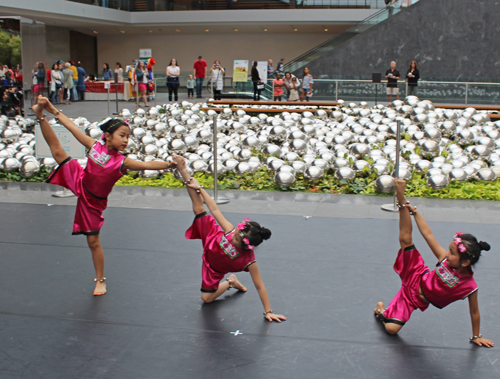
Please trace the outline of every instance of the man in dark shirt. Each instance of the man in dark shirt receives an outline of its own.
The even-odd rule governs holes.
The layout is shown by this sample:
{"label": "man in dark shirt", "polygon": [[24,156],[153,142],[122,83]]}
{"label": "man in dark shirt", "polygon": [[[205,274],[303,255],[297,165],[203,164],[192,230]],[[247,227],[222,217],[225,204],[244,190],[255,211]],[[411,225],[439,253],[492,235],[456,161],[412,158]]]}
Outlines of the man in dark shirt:
{"label": "man in dark shirt", "polygon": [[398,79],[400,79],[400,74],[398,70],[396,68],[396,62],[392,60],[391,64],[391,68],[390,69],[386,71],[385,76],[387,80],[387,91],[389,106],[391,106],[392,99],[392,95],[396,95],[396,99],[399,99]]}

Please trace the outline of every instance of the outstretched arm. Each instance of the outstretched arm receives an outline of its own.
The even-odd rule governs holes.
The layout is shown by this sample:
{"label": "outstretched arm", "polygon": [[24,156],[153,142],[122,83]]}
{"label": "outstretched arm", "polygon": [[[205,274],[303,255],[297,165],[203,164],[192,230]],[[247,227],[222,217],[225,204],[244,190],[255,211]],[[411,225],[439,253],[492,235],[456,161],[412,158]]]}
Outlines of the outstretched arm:
{"label": "outstretched arm", "polygon": [[[412,245],[413,245],[412,234],[412,223],[411,218],[408,207],[401,207],[399,211],[399,237],[400,245],[402,250]],[[400,179],[395,179],[396,194],[397,200],[400,205],[406,204],[405,190],[406,182]]]}
{"label": "outstretched arm", "polygon": [[50,102],[47,98],[39,96],[38,100],[38,104],[43,105],[48,112],[54,115],[58,114],[57,115],[59,122],[71,132],[78,141],[88,149],[89,149],[95,144],[96,140],[88,136],[78,128],[74,122],[67,117],[61,112],[58,111]]}
{"label": "outstretched arm", "polygon": [[209,209],[211,213],[221,227],[226,233],[231,231],[235,228],[230,222],[226,220],[219,208],[215,202],[210,196],[200,185],[198,181],[193,177],[190,182],[187,186],[194,189],[199,190],[202,197],[205,203]]}
{"label": "outstretched arm", "polygon": [[123,167],[127,170],[137,171],[148,170],[164,170],[174,168],[176,169],[177,163],[173,162],[160,162],[156,161],[144,162],[137,161],[129,158],[125,158],[125,161]]}
{"label": "outstretched arm", "polygon": [[252,263],[248,268],[257,291],[264,307],[266,319],[271,322],[274,320],[280,322],[287,319],[285,316],[276,314],[273,313],[271,308],[269,299],[267,291],[263,282],[258,268],[257,263]]}
{"label": "outstretched arm", "polygon": [[[494,345],[493,341],[480,337],[479,338],[480,332],[480,314],[478,304],[478,291],[473,292],[468,298],[469,302],[469,307],[471,319],[472,327],[473,338],[472,342],[479,346],[491,347],[495,346]],[[474,338],[475,335],[478,338]]]}

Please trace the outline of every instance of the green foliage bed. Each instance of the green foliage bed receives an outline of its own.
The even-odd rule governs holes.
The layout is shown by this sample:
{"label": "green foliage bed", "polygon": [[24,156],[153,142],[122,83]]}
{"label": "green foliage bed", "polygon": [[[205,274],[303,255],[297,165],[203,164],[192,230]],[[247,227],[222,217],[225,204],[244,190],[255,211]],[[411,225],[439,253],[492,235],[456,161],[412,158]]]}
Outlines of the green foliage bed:
{"label": "green foliage bed", "polygon": [[[219,177],[219,189],[273,191],[285,191],[342,194],[355,194],[389,196],[377,192],[375,186],[376,174],[358,173],[356,178],[352,180],[338,180],[332,174],[328,174],[320,180],[312,181],[305,179],[299,175],[294,185],[288,188],[279,186],[273,181],[274,173],[264,168],[259,171],[249,174],[239,175],[232,173],[224,174]],[[489,200],[500,201],[500,179],[490,182],[476,181],[472,180],[464,182],[452,182],[445,188],[441,190],[435,190],[425,184],[425,174],[414,172],[412,178],[407,185],[407,194],[411,197],[421,197],[455,199]],[[185,186],[169,172],[155,179],[143,179],[136,173],[130,173],[118,180],[117,185],[128,186],[141,186],[175,188],[181,188]],[[41,182],[47,179],[50,171],[43,167],[36,175],[30,178],[24,178],[17,172],[10,173],[0,172],[0,181],[35,182]],[[213,188],[213,177],[205,173],[195,173],[195,178],[208,189]]]}

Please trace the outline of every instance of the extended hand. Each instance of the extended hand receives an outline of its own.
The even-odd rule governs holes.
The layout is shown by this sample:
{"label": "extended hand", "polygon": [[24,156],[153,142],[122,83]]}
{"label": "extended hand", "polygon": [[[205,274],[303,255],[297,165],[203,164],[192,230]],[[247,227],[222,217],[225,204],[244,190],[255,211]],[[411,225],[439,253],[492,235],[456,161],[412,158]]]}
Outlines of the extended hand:
{"label": "extended hand", "polygon": [[185,161],[183,157],[179,155],[173,154],[172,153],[173,163],[177,166],[185,166]]}
{"label": "extended hand", "polygon": [[276,321],[280,323],[281,323],[281,320],[285,321],[287,319],[285,316],[281,315],[277,315],[273,313],[267,313],[265,317],[268,321],[273,322],[271,321]]}
{"label": "extended hand", "polygon": [[191,180],[187,185],[187,187],[192,188],[197,190],[200,186],[199,182],[198,182],[193,176]]}
{"label": "extended hand", "polygon": [[476,338],[476,339],[472,341],[474,343],[479,346],[490,347],[494,347],[494,342],[488,339],[482,338]]}
{"label": "extended hand", "polygon": [[405,180],[395,178],[395,187],[397,192],[401,194],[404,194],[405,190],[406,182]]}

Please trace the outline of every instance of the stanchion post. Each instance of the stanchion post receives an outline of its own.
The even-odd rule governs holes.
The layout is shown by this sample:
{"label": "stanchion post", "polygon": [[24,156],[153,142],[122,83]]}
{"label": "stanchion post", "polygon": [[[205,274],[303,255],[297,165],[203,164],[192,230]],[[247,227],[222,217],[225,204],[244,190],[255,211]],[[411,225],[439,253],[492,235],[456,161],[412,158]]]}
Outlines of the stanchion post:
{"label": "stanchion post", "polygon": [[108,117],[112,116],[111,115],[110,108],[110,88],[111,84],[109,81],[107,89],[107,99],[108,113]]}
{"label": "stanchion post", "polygon": [[[395,179],[399,178],[400,155],[401,128],[401,122],[399,119],[397,122],[396,145],[396,154],[394,170],[393,175]],[[394,199],[393,204],[385,204],[381,206],[382,210],[390,212],[399,212],[399,207],[398,209],[397,204],[396,191],[394,194]]]}
{"label": "stanchion post", "polygon": [[213,198],[216,204],[224,204],[229,203],[229,199],[225,197],[218,197],[218,170],[217,165],[218,161],[217,156],[218,158],[217,151],[217,135],[218,131],[217,124],[217,113],[213,117],[213,161],[214,183],[214,191]]}

